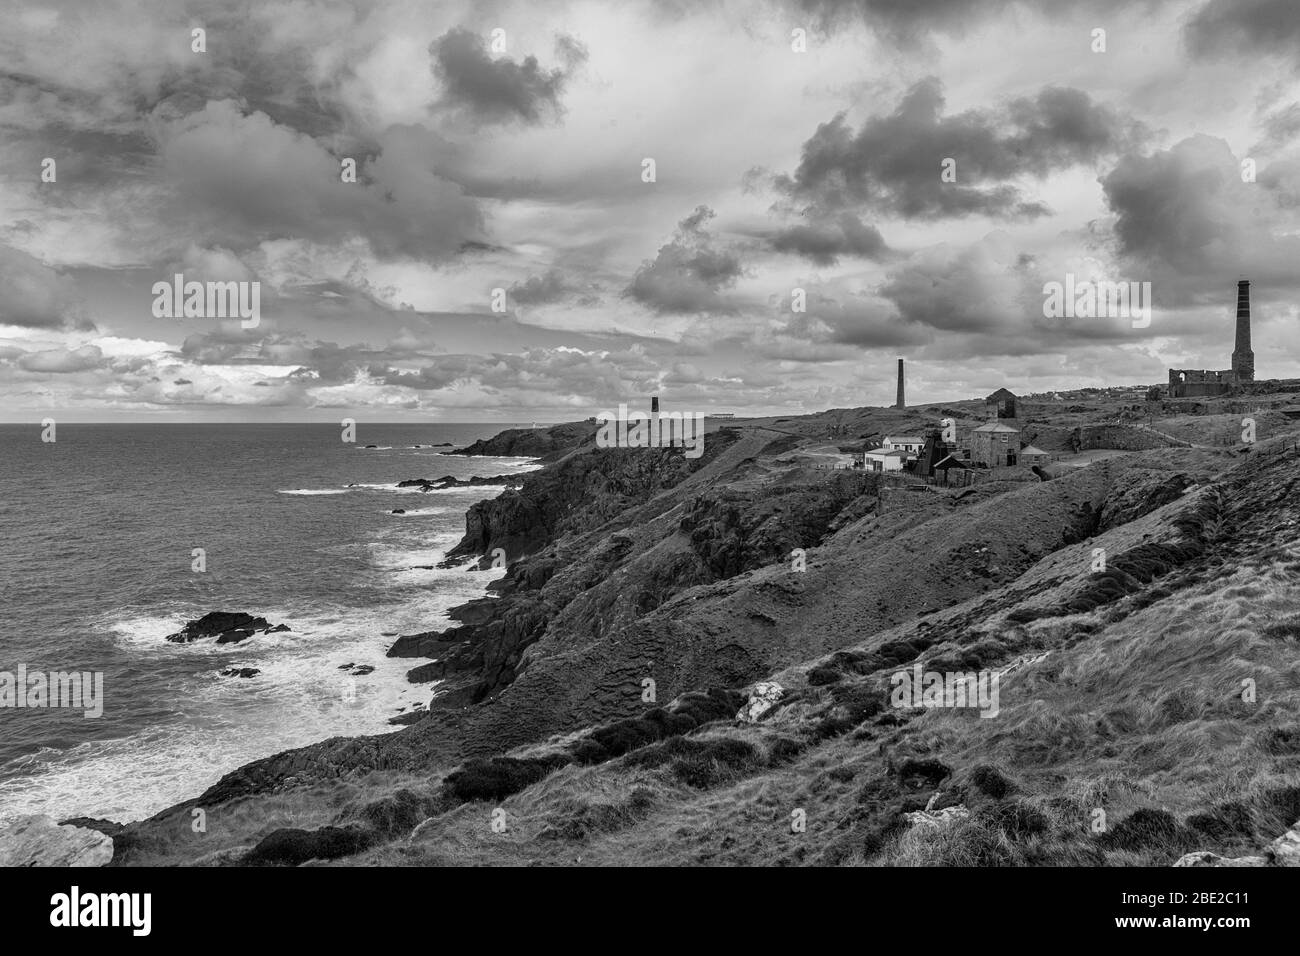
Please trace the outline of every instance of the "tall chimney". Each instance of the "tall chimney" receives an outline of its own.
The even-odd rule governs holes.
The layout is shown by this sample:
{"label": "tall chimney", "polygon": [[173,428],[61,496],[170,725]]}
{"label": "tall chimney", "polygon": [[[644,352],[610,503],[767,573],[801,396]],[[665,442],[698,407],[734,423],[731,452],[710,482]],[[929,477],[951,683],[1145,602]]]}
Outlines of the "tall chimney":
{"label": "tall chimney", "polygon": [[659,398],[657,395],[651,397],[651,414],[658,414],[660,410],[659,407]]}
{"label": "tall chimney", "polygon": [[894,407],[898,409],[905,409],[904,375],[904,358],[898,358],[897,385],[897,394],[896,403]]}
{"label": "tall chimney", "polygon": [[1235,342],[1235,346],[1232,356],[1232,370],[1236,373],[1237,382],[1252,382],[1254,378],[1254,356],[1251,346],[1251,330],[1250,323],[1249,280],[1241,279],[1238,283]]}

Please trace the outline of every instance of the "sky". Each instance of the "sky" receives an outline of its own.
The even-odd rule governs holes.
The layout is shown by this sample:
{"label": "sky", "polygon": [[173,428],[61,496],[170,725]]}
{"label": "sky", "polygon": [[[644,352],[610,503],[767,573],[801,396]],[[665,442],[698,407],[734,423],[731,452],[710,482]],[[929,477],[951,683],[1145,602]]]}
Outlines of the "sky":
{"label": "sky", "polygon": [[[907,360],[909,403],[1167,380],[1167,368],[1229,368],[1237,279],[1251,279],[1257,378],[1300,377],[1300,4],[1290,0],[629,0],[615,4],[539,0],[462,3],[342,0],[0,2],[0,421],[553,421],[581,419],[659,395],[665,409],[783,415],[894,402],[896,358]],[[1152,319],[1143,329],[1126,318],[1047,317],[1043,287],[1067,278],[1151,283]],[[260,318],[156,314],[154,285],[183,281],[258,283]]]}

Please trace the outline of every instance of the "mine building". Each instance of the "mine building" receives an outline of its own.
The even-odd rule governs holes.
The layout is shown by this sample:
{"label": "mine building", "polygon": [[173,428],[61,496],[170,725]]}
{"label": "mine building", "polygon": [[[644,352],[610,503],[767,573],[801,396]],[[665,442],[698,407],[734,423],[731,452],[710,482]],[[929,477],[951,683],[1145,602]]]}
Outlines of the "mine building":
{"label": "mine building", "polygon": [[1168,396],[1174,398],[1217,396],[1229,393],[1236,387],[1254,381],[1254,355],[1251,342],[1251,328],[1249,280],[1243,279],[1238,282],[1234,349],[1231,359],[1231,368],[1226,370],[1201,370],[1169,369]]}
{"label": "mine building", "polygon": [[970,443],[971,461],[991,468],[1017,465],[1020,450],[1019,429],[1000,420],[994,420],[972,430]]}

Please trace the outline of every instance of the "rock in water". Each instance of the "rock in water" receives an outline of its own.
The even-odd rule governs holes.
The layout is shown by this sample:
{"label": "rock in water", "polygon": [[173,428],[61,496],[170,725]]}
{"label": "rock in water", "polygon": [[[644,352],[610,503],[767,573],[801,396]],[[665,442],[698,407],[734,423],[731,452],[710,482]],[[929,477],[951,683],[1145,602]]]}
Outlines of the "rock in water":
{"label": "rock in water", "polygon": [[196,640],[209,637],[217,637],[217,644],[237,643],[259,632],[269,633],[288,630],[287,626],[281,625],[272,628],[265,618],[253,616],[243,612],[210,612],[199,619],[187,623],[181,630],[166,637],[168,641],[178,643],[189,643]]}
{"label": "rock in water", "polygon": [[95,867],[107,865],[113,857],[113,839],[103,833],[83,827],[57,824],[47,815],[31,815],[20,819],[0,832],[0,867]]}

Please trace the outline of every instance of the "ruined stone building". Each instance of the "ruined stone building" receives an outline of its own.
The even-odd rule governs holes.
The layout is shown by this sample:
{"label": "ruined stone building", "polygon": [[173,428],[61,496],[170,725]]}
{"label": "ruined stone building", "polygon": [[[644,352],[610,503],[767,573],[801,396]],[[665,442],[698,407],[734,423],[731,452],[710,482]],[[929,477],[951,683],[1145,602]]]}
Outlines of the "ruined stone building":
{"label": "ruined stone building", "polygon": [[1008,419],[1013,421],[1017,419],[1017,396],[1006,388],[1000,388],[985,398],[985,406],[988,417],[992,419]]}
{"label": "ruined stone building", "polygon": [[1249,280],[1242,279],[1238,283],[1235,342],[1230,369],[1217,371],[1205,370],[1170,369],[1168,388],[1170,398],[1179,398],[1223,395],[1240,385],[1254,381],[1254,354],[1252,349],[1249,295]]}

